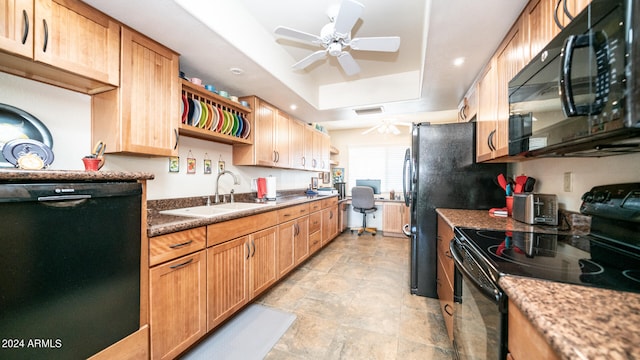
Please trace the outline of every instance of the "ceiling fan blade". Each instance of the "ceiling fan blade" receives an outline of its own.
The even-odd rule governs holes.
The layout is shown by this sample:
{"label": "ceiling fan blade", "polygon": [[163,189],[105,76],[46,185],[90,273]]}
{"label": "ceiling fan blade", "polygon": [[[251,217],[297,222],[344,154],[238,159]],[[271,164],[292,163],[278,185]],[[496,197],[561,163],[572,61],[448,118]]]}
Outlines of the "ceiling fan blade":
{"label": "ceiling fan blade", "polygon": [[337,58],[341,66],[345,72],[349,76],[354,75],[360,72],[360,67],[353,58],[350,53],[345,51],[338,55]]}
{"label": "ceiling fan blade", "polygon": [[391,52],[395,52],[399,49],[400,43],[400,37],[393,36],[395,37],[372,37],[356,38],[352,39],[350,43],[350,47],[355,50],[374,51]]}
{"label": "ceiling fan blade", "polygon": [[335,33],[339,34],[343,38],[350,34],[353,27],[363,11],[364,5],[354,0],[343,0],[340,6],[339,11],[335,18],[334,23],[334,29]]}
{"label": "ceiling fan blade", "polygon": [[293,63],[292,68],[299,70],[303,69],[315,62],[325,58],[326,56],[326,50],[320,50],[313,53],[294,64]]}
{"label": "ceiling fan blade", "polygon": [[394,125],[392,124],[388,126],[388,127],[393,134],[396,135],[400,134],[400,130]]}
{"label": "ceiling fan blade", "polygon": [[307,43],[318,44],[322,44],[322,39],[318,36],[283,26],[278,26],[274,31],[275,34],[281,36],[289,38],[295,40]]}
{"label": "ceiling fan blade", "polygon": [[382,125],[376,125],[371,128],[367,129],[366,131],[362,132],[362,135],[365,135],[379,128]]}

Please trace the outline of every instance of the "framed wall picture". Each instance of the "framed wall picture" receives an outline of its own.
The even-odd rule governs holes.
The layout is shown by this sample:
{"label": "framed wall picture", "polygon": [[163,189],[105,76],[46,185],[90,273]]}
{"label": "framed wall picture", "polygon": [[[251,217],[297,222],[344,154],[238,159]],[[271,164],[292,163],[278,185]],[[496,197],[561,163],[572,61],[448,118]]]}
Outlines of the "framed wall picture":
{"label": "framed wall picture", "polygon": [[344,182],[344,168],[337,168],[337,167],[332,169],[333,180],[335,184],[336,183]]}
{"label": "framed wall picture", "polygon": [[319,181],[318,177],[312,177],[311,180],[311,188],[315,190],[316,189],[318,189],[318,179]]}
{"label": "framed wall picture", "polygon": [[329,184],[331,180],[330,179],[330,173],[328,172],[324,172],[323,175],[323,183],[325,184]]}
{"label": "framed wall picture", "polygon": [[187,173],[190,174],[195,174],[196,170],[196,159],[194,158],[187,158]]}
{"label": "framed wall picture", "polygon": [[180,172],[179,171],[179,157],[175,156],[169,158],[169,172],[174,173]]}
{"label": "framed wall picture", "polygon": [[204,174],[211,174],[212,172],[212,161],[209,159],[204,159]]}

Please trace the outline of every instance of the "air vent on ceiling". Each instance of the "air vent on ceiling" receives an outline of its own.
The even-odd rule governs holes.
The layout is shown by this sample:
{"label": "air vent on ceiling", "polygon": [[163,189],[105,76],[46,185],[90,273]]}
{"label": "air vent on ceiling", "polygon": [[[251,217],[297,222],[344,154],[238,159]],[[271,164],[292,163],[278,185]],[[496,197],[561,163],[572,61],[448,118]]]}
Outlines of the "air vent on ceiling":
{"label": "air vent on ceiling", "polygon": [[367,115],[379,114],[383,112],[383,107],[379,106],[381,107],[375,107],[358,109],[354,109],[355,113],[360,116]]}

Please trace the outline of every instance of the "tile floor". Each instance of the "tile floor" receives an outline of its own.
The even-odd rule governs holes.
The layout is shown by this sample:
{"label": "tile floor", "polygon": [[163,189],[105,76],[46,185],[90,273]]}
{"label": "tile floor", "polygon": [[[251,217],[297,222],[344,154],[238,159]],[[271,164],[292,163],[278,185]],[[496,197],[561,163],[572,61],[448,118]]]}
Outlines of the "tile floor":
{"label": "tile floor", "polygon": [[406,360],[415,359],[452,359],[452,351],[437,300],[411,295],[409,291],[409,240],[405,238],[393,238],[366,234],[359,237],[346,231],[281,282],[258,299],[258,303],[297,314],[297,319],[270,352],[265,359],[347,359],[351,360],[364,359]]}

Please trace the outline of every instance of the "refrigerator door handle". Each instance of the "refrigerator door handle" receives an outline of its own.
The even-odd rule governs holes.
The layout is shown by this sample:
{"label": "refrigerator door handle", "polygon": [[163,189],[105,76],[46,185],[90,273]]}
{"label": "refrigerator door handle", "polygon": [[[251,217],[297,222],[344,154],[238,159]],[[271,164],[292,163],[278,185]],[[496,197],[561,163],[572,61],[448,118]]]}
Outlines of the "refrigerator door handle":
{"label": "refrigerator door handle", "polygon": [[404,224],[402,230],[405,236],[410,237],[412,237],[412,233],[410,227],[411,229],[411,224]]}
{"label": "refrigerator door handle", "polygon": [[411,205],[412,185],[411,183],[412,179],[412,168],[411,149],[408,148],[405,153],[404,165],[403,166],[403,189],[405,205],[408,207]]}

